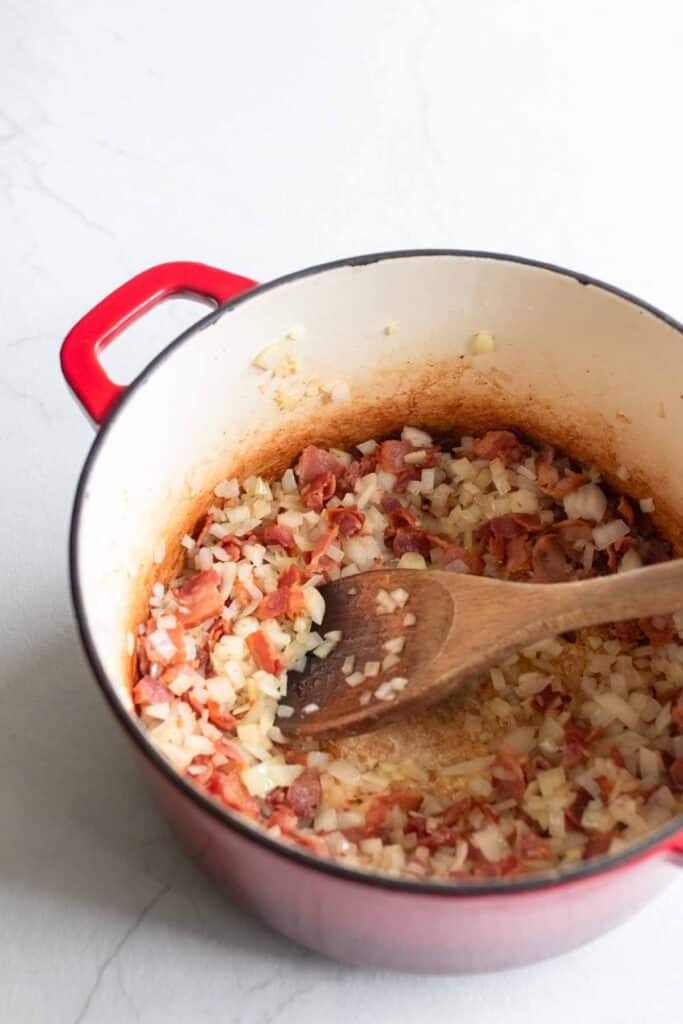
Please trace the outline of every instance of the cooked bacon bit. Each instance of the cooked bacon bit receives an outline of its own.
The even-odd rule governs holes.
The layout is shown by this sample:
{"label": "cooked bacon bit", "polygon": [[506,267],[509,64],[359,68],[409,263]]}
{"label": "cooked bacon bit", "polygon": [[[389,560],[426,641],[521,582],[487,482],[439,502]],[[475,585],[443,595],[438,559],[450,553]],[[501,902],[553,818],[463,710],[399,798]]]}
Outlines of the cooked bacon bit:
{"label": "cooked bacon bit", "polygon": [[301,765],[305,768],[307,766],[308,756],[305,751],[287,750],[284,755],[284,759],[287,764],[297,764]]}
{"label": "cooked bacon bit", "polygon": [[637,620],[629,620],[611,624],[608,628],[608,632],[614,636],[623,643],[633,645],[639,644],[643,638],[643,632]]}
{"label": "cooked bacon bit", "polygon": [[289,601],[289,587],[279,587],[263,598],[256,609],[256,615],[260,620],[274,619],[279,620],[285,617],[287,613]]}
{"label": "cooked bacon bit", "polygon": [[305,601],[302,587],[295,585],[289,588],[287,612],[288,618],[293,619],[304,611],[305,605]]}
{"label": "cooked bacon bit", "polygon": [[284,835],[293,835],[297,829],[298,823],[297,815],[294,810],[283,803],[279,803],[268,819],[267,823],[269,828],[277,826]]}
{"label": "cooked bacon bit", "polygon": [[165,685],[157,679],[145,676],[136,685],[133,690],[133,700],[139,706],[169,703],[173,700],[173,695]]}
{"label": "cooked bacon bit", "polygon": [[294,535],[292,530],[288,527],[278,523],[270,523],[253,532],[258,540],[265,545],[278,545],[288,552],[294,550],[296,546]]}
{"label": "cooked bacon bit", "polygon": [[583,859],[585,860],[608,853],[615,833],[611,831],[606,833],[595,833],[590,836],[583,852]]}
{"label": "cooked bacon bit", "polygon": [[408,552],[416,552],[428,559],[431,547],[428,535],[423,531],[415,529],[409,529],[399,528],[396,532],[391,543],[394,554],[397,558]]}
{"label": "cooked bacon bit", "polygon": [[569,828],[575,830],[581,830],[581,823],[584,811],[591,800],[591,794],[585,789],[580,787],[573,802],[565,812],[565,819]]}
{"label": "cooked bacon bit", "polygon": [[178,615],[182,620],[182,624],[187,628],[192,628],[213,617],[220,614],[223,608],[223,600],[218,589],[221,582],[221,575],[215,570],[211,569],[199,573],[188,580],[176,591],[174,595],[179,604]]}
{"label": "cooked bacon bit", "polygon": [[225,552],[228,557],[228,561],[235,562],[239,561],[242,557],[241,544],[238,539],[231,537],[223,539],[220,543],[220,546]]}
{"label": "cooked bacon bit", "polygon": [[288,789],[286,798],[289,805],[295,812],[298,818],[308,823],[314,817],[322,798],[322,789],[319,774],[315,769],[307,768],[291,783]]}
{"label": "cooked bacon bit", "polygon": [[325,840],[320,836],[313,834],[304,834],[298,833],[293,837],[297,845],[301,846],[309,850],[318,857],[329,857],[329,851]]}
{"label": "cooked bacon bit", "polygon": [[484,563],[481,551],[477,548],[467,549],[438,535],[429,533],[428,538],[431,544],[440,549],[440,554],[438,559],[440,567],[447,570],[456,562],[463,562],[468,568],[469,572],[476,575],[483,573]]}
{"label": "cooked bacon bit", "polygon": [[515,852],[521,860],[534,862],[548,860],[552,858],[552,848],[548,840],[541,837],[536,833],[526,828],[518,823],[516,828],[515,847]]}
{"label": "cooked bacon bit", "polygon": [[638,624],[652,646],[662,646],[670,643],[677,637],[677,629],[674,621],[672,615],[664,615],[647,618],[638,619]]}
{"label": "cooked bacon bit", "polygon": [[613,747],[610,752],[610,758],[614,764],[618,767],[623,768],[625,767],[625,762],[623,756],[621,752],[617,747]]}
{"label": "cooked bacon bit", "polygon": [[379,467],[382,471],[398,475],[403,471],[408,468],[404,461],[405,455],[414,450],[412,445],[407,442],[392,440],[381,443],[379,450]]}
{"label": "cooked bacon bit", "polygon": [[493,784],[496,790],[503,796],[508,797],[520,802],[523,798],[526,787],[525,768],[528,759],[525,754],[517,754],[505,748],[501,748],[497,754],[491,770]]}
{"label": "cooked bacon bit", "polygon": [[538,516],[526,514],[509,514],[496,517],[484,523],[478,530],[477,537],[485,548],[504,569],[507,577],[529,566],[532,548],[530,534],[542,531],[544,527]]}
{"label": "cooked bacon bit", "polygon": [[269,672],[271,676],[279,676],[285,667],[281,661],[270,639],[261,630],[257,630],[247,636],[247,645],[251,654],[255,661],[257,668],[261,669],[265,672]]}
{"label": "cooked bacon bit", "polygon": [[679,757],[670,764],[668,769],[669,777],[672,789],[677,792],[683,792],[683,757]]}
{"label": "cooked bacon bit", "polygon": [[301,497],[304,504],[310,509],[318,512],[322,511],[325,504],[335,494],[337,486],[337,479],[333,473],[330,472],[319,475],[301,488]]}
{"label": "cooked bacon bit", "polygon": [[213,524],[213,517],[211,514],[207,514],[201,522],[195,534],[193,534],[193,538],[197,547],[199,547]]}
{"label": "cooked bacon bit", "polygon": [[362,477],[375,471],[377,467],[377,462],[379,455],[379,448],[372,453],[352,462],[339,482],[338,489],[339,493],[353,491],[358,480]]}
{"label": "cooked bacon bit", "polygon": [[337,457],[330,452],[313,445],[309,445],[303,450],[295,468],[295,472],[301,484],[308,484],[316,478],[328,473],[339,478],[344,472],[344,465]]}
{"label": "cooked bacon bit", "polygon": [[331,527],[336,527],[340,536],[345,537],[352,536],[361,531],[365,521],[365,514],[354,507],[342,507],[338,508],[328,508],[325,512]]}
{"label": "cooked bacon bit", "polygon": [[539,772],[549,770],[552,766],[551,762],[542,754],[536,754],[529,758],[526,774],[527,781],[531,781],[536,778]]}
{"label": "cooked bacon bit", "polygon": [[488,432],[474,443],[474,453],[478,458],[492,460],[498,458],[506,465],[519,462],[524,458],[526,449],[512,432],[503,430],[493,430]]}
{"label": "cooked bacon bit", "polygon": [[583,473],[577,473],[571,470],[567,470],[566,474],[560,479],[550,493],[555,499],[560,500],[565,496],[573,492],[585,484],[589,482],[589,477]]}
{"label": "cooked bacon bit", "polygon": [[557,536],[553,534],[547,534],[542,536],[535,542],[532,553],[532,562],[535,579],[540,582],[564,582],[571,579],[573,568],[567,557],[563,546]]}
{"label": "cooked bacon bit", "polygon": [[237,601],[241,609],[243,609],[250,605],[254,600],[249,590],[243,581],[239,580],[236,580],[232,588],[232,598]]}
{"label": "cooked bacon bit", "polygon": [[625,536],[610,544],[606,550],[609,572],[616,572],[618,569],[623,556],[628,550],[638,550],[638,541],[633,537]]}
{"label": "cooked bacon bit", "polygon": [[230,714],[223,714],[220,708],[220,704],[212,699],[207,699],[207,706],[209,719],[213,725],[222,730],[232,730],[238,725],[238,719]]}
{"label": "cooked bacon bit", "polygon": [[561,478],[558,470],[553,464],[555,455],[552,447],[544,446],[536,461],[536,484],[540,491],[558,500],[571,493],[588,482],[589,478],[583,473],[577,473],[571,470],[567,470],[566,474]]}
{"label": "cooked bacon bit", "polygon": [[473,802],[470,797],[464,797],[448,807],[443,813],[442,818],[443,824],[447,826],[451,826],[459,824],[472,808]]}
{"label": "cooked bacon bit", "polygon": [[249,794],[240,777],[238,769],[234,766],[227,774],[223,771],[216,771],[211,779],[210,786],[211,791],[217,795],[228,808],[238,810],[247,816],[255,819],[259,817],[260,809],[258,801]]}
{"label": "cooked bacon bit", "polygon": [[613,781],[602,775],[595,778],[595,781],[599,788],[602,800],[606,806],[609,802],[610,795],[614,785]]}
{"label": "cooked bacon bit", "polygon": [[532,704],[535,709],[544,712],[560,712],[571,699],[570,695],[553,689],[552,685],[548,684],[543,690],[536,694],[532,700]]}
{"label": "cooked bacon bit", "polygon": [[557,537],[562,544],[568,556],[577,559],[577,542],[589,543],[592,542],[592,527],[587,521],[580,519],[566,519],[553,524],[552,531]]}
{"label": "cooked bacon bit", "polygon": [[281,573],[278,581],[278,585],[284,587],[291,587],[301,582],[301,572],[296,564],[292,563]]}
{"label": "cooked bacon bit", "polygon": [[227,630],[227,623],[221,618],[217,618],[209,629],[207,641],[209,650],[212,650],[213,648]]}
{"label": "cooked bacon bit", "polygon": [[205,704],[197,697],[193,687],[193,689],[185,692],[182,697],[192,708],[195,711],[197,715],[201,717],[205,708]]}
{"label": "cooked bacon bit", "polygon": [[330,560],[327,552],[336,539],[337,535],[336,527],[329,532],[323,535],[317,542],[312,551],[305,556],[308,560],[307,570],[309,576],[325,570],[329,565]]}
{"label": "cooked bacon bit", "polygon": [[671,711],[672,719],[674,723],[680,731],[683,731],[683,692],[678,698]]}
{"label": "cooked bacon bit", "polygon": [[249,634],[246,638],[246,643],[253,658],[259,668],[273,675],[277,676],[284,670],[284,666],[278,657],[276,649],[270,639],[260,629]]}
{"label": "cooked bacon bit", "polygon": [[616,511],[618,516],[624,520],[631,529],[635,524],[635,512],[627,497],[621,494],[618,501]]}
{"label": "cooked bacon bit", "polygon": [[406,786],[397,789],[387,794],[380,794],[372,798],[366,814],[365,825],[368,834],[375,834],[382,829],[391,808],[398,807],[407,812],[420,810],[422,802],[422,795],[416,787]]}

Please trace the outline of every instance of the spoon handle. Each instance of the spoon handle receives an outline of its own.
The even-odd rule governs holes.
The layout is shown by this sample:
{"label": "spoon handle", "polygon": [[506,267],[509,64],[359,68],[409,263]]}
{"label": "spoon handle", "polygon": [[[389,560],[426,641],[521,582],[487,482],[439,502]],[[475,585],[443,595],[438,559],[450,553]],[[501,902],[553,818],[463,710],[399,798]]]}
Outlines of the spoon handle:
{"label": "spoon handle", "polygon": [[683,608],[683,558],[619,574],[562,584],[529,585],[536,593],[532,602],[549,628],[556,633],[604,623],[664,615]]}

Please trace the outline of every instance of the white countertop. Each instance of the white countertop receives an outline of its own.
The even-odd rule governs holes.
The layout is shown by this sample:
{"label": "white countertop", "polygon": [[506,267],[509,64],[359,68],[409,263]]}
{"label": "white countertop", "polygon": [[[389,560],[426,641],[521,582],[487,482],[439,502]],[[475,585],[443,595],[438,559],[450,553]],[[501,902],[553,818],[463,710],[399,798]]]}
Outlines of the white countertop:
{"label": "white countertop", "polygon": [[[143,267],[169,259],[197,259],[264,280],[303,266],[360,252],[413,247],[469,247],[512,252],[564,264],[615,283],[680,317],[680,61],[683,27],[680,5],[516,0],[466,4],[450,0],[347,0],[343,3],[125,0],[6,0],[0,7],[0,452],[3,482],[0,534],[2,645],[0,697],[4,727],[0,789],[0,1016],[5,1022],[237,1022],[264,1024],[454,1020],[486,1024],[675,1022],[681,1020],[682,879],[638,916],[592,946],[546,964],[491,976],[430,979],[348,970],[295,947],[223,901],[176,848],[91,677],[77,643],[67,586],[66,539],[72,495],[92,434],[60,379],[57,350],[66,331],[92,304]],[[126,378],[202,311],[179,303],[132,330],[111,361]]]}

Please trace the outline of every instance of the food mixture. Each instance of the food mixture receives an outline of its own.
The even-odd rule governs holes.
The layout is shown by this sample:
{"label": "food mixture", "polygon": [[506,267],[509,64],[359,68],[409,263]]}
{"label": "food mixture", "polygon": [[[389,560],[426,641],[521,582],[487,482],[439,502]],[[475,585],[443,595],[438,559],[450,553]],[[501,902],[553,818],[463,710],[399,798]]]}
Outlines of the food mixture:
{"label": "food mixture", "polygon": [[[341,638],[321,631],[325,609],[319,588],[324,582],[380,567],[427,568],[549,583],[631,570],[672,557],[671,547],[652,527],[653,500],[634,501],[607,488],[594,468],[578,467],[549,447],[532,445],[506,430],[437,442],[422,430],[406,427],[397,440],[368,441],[347,452],[308,446],[279,480],[227,480],[215,488],[215,502],[192,536],[184,536],[184,570],[169,586],[155,582],[147,620],[128,641],[140,669],[132,697],[149,738],[174,768],[216,801],[256,823],[272,837],[346,865],[413,879],[450,880],[514,877],[551,870],[625,848],[683,811],[683,616],[653,618],[568,634],[536,644],[497,667],[456,696],[419,716],[363,736],[322,743],[287,741],[278,725],[287,714],[287,672],[330,653]],[[400,654],[415,622],[408,591],[386,594],[384,611],[396,620],[396,637],[373,663],[343,665],[349,685],[368,684],[387,701],[404,685]]]}

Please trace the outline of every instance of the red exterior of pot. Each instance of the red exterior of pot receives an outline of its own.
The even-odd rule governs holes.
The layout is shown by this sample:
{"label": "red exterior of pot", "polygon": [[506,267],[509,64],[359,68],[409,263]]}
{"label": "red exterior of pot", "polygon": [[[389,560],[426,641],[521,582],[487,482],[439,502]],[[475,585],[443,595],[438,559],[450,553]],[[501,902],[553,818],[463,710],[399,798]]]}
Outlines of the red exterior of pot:
{"label": "red exterior of pot", "polygon": [[142,759],[145,770],[168,819],[187,851],[224,893],[258,915],[263,921],[298,943],[331,958],[358,966],[421,973],[456,973],[489,971],[518,966],[557,955],[586,943],[627,919],[675,877],[676,869],[661,852],[595,875],[534,890],[480,895],[403,892],[377,884],[334,875],[304,865],[267,848],[226,826],[179,790],[147,759]]}

